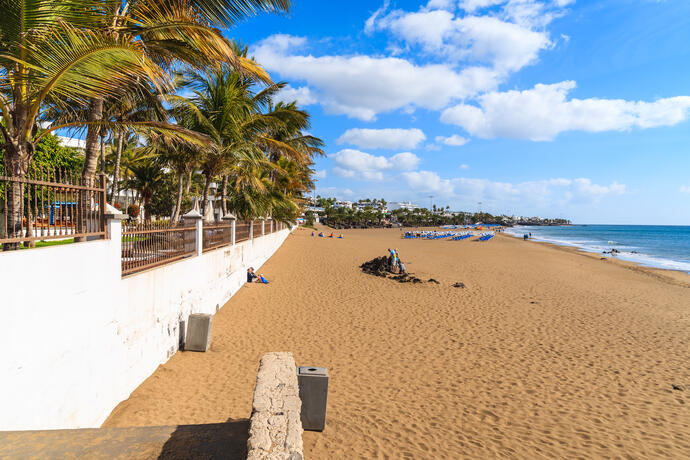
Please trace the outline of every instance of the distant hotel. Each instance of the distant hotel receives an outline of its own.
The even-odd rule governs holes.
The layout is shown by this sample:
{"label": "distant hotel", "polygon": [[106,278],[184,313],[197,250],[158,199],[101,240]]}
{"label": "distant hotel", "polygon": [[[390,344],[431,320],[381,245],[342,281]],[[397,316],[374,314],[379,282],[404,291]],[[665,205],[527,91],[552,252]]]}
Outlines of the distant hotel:
{"label": "distant hotel", "polygon": [[404,202],[392,202],[388,203],[388,209],[392,211],[393,210],[401,209],[411,211],[415,211],[413,210],[419,209],[419,206],[410,202],[411,201],[408,201]]}

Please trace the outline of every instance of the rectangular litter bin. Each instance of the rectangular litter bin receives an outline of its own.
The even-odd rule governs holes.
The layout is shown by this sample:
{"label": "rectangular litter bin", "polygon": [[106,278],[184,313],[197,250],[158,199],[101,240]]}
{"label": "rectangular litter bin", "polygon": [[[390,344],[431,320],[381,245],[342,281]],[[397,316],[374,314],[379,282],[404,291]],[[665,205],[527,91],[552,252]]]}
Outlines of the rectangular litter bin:
{"label": "rectangular litter bin", "polygon": [[329,378],[327,369],[322,367],[308,366],[303,366],[298,368],[298,373],[299,395],[302,403],[301,414],[302,425],[304,430],[315,431],[323,431],[325,426],[326,416],[328,385]]}
{"label": "rectangular litter bin", "polygon": [[196,351],[203,352],[207,351],[210,345],[212,324],[212,315],[206,314],[190,314],[187,326],[187,331],[185,345],[185,350],[190,351]]}

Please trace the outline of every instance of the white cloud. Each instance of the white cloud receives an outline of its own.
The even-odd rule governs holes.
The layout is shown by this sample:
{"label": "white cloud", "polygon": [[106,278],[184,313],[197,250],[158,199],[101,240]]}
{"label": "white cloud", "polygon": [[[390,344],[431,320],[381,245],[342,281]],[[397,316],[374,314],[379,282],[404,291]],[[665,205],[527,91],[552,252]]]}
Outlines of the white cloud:
{"label": "white cloud", "polygon": [[488,204],[492,202],[499,203],[506,205],[510,204],[540,207],[573,203],[595,203],[607,196],[613,196],[625,193],[625,185],[614,182],[609,185],[601,185],[592,183],[590,179],[585,178],[569,179],[559,178],[517,183],[499,182],[482,179],[460,177],[449,179],[442,179],[438,173],[429,171],[402,172],[402,177],[410,187],[419,193],[434,193],[447,200],[458,199],[471,203],[482,201]]}
{"label": "white cloud", "polygon": [[460,146],[464,145],[469,142],[469,139],[463,137],[458,135],[452,135],[448,137],[441,136],[437,136],[435,139],[437,143],[442,143],[449,146]]}
{"label": "white cloud", "polygon": [[469,169],[469,165],[465,164],[461,164],[458,169],[467,170]]}
{"label": "white cloud", "polygon": [[308,87],[304,86],[297,88],[288,85],[280,91],[275,97],[275,101],[288,103],[296,101],[299,106],[308,106],[317,103],[317,100]]}
{"label": "white cloud", "polygon": [[457,17],[451,12],[444,10],[422,10],[415,12],[405,12],[397,9],[384,16],[377,16],[370,27],[376,30],[390,31],[395,37],[402,40],[408,45],[420,45],[425,52],[437,55],[455,62],[462,61],[489,65],[495,70],[505,75],[518,70],[536,60],[539,52],[552,46],[547,33],[542,30],[533,30],[527,25],[522,25],[492,16],[471,16]]}
{"label": "white cloud", "polygon": [[371,180],[382,180],[386,171],[409,171],[415,169],[421,161],[419,157],[409,152],[405,152],[399,153],[390,157],[377,156],[357,150],[351,149],[345,149],[329,156],[335,162],[333,173],[340,177]]}
{"label": "white cloud", "polygon": [[479,9],[482,9],[487,7],[505,3],[506,0],[460,0],[459,5],[460,8],[470,13],[472,13]]}
{"label": "white cloud", "polygon": [[690,195],[690,186],[689,186],[684,185],[680,187],[679,191],[682,193],[689,193]]}
{"label": "white cloud", "polygon": [[362,129],[354,128],[348,130],[337,139],[337,144],[350,144],[361,148],[380,149],[415,149],[426,137],[422,130],[414,128],[412,129]]}
{"label": "white cloud", "polygon": [[560,132],[571,131],[601,132],[606,131],[625,131],[634,128],[644,129],[654,127],[675,125],[687,119],[690,108],[690,97],[682,96],[660,99],[653,102],[590,98],[586,99],[568,99],[568,93],[577,85],[572,81],[566,81],[554,84],[538,84],[532,89],[521,91],[492,92],[481,95],[477,98],[479,106],[462,104],[446,109],[440,117],[443,122],[460,126],[472,135],[484,138],[492,138],[501,137],[542,141],[553,140]]}
{"label": "white cloud", "polygon": [[327,176],[327,171],[325,170],[317,170],[316,172],[315,170],[314,177],[317,179],[325,179]]}
{"label": "white cloud", "polygon": [[419,108],[440,110],[453,101],[473,96],[485,91],[495,89],[500,81],[500,74],[495,70],[479,66],[469,66],[458,72],[446,64],[416,65],[404,59],[392,57],[372,57],[363,55],[349,56],[325,56],[299,55],[294,53],[306,44],[306,39],[287,35],[274,35],[262,41],[251,52],[268,71],[279,73],[282,78],[307,82],[308,94],[316,99],[330,113],[341,114],[367,121],[374,120],[377,114],[405,108],[409,111]]}
{"label": "white cloud", "polygon": [[455,9],[456,0],[429,0],[425,8],[429,10],[436,9],[442,9],[451,11]]}

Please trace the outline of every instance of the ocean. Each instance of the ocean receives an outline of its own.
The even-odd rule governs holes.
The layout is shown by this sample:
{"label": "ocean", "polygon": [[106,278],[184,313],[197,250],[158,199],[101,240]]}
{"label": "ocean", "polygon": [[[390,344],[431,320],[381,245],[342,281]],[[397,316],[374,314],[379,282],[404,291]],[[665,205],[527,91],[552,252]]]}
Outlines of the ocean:
{"label": "ocean", "polygon": [[506,229],[506,233],[522,238],[524,234],[531,232],[533,240],[575,247],[588,252],[601,252],[615,249],[620,252],[613,257],[651,267],[665,269],[678,270],[690,273],[690,226],[651,226],[629,225],[574,225],[549,227],[543,226],[527,226],[515,227]]}

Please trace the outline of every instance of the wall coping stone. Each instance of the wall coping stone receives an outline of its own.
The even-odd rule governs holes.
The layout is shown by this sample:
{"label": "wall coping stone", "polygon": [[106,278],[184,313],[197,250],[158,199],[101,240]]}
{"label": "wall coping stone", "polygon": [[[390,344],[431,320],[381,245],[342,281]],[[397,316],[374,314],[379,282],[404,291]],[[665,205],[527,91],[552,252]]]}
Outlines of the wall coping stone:
{"label": "wall coping stone", "polygon": [[300,417],[301,407],[295,361],[292,352],[272,352],[264,355],[260,362],[253,399],[248,444],[248,460],[271,460],[275,459],[292,460],[304,460],[302,435],[303,431]]}

